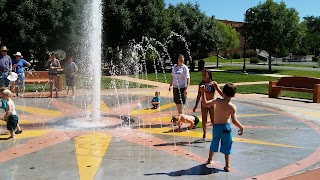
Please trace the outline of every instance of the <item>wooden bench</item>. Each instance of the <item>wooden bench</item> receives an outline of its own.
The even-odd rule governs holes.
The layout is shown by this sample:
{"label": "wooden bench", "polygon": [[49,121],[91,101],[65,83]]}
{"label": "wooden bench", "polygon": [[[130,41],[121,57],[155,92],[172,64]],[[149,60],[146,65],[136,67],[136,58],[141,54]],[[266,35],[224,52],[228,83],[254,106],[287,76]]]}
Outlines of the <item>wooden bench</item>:
{"label": "wooden bench", "polygon": [[293,91],[304,92],[313,93],[313,102],[318,103],[320,103],[320,80],[319,78],[301,77],[282,77],[277,81],[269,81],[269,98],[276,98],[281,96],[281,90]]}
{"label": "wooden bench", "polygon": [[[48,71],[32,71],[32,73],[31,73],[27,71],[25,73],[25,84],[48,84],[49,86],[49,78]],[[61,91],[63,89],[62,84],[62,76],[58,76],[58,90]]]}

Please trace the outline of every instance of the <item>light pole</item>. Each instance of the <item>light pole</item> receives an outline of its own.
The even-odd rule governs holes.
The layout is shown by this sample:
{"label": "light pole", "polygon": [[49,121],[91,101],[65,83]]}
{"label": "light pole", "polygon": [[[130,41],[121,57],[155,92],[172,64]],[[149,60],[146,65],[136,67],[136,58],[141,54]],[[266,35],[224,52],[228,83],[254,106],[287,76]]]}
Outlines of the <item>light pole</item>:
{"label": "light pole", "polygon": [[243,68],[242,72],[244,73],[248,73],[246,71],[246,52],[247,36],[248,26],[247,17],[249,10],[251,13],[252,11],[253,13],[252,8],[250,8],[246,10],[245,15],[245,36],[244,47],[243,60],[244,58],[243,63]]}

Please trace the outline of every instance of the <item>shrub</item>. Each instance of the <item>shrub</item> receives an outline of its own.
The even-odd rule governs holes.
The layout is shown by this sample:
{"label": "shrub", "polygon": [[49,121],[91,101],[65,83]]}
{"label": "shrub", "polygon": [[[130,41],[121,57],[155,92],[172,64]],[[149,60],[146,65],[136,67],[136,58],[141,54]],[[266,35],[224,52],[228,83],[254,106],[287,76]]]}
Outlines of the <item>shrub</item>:
{"label": "shrub", "polygon": [[252,64],[256,64],[260,62],[259,58],[256,56],[252,57],[251,56],[250,63]]}
{"label": "shrub", "polygon": [[240,54],[236,53],[233,54],[233,59],[240,59],[241,58]]}
{"label": "shrub", "polygon": [[246,50],[246,58],[249,58],[258,56],[258,54],[255,50],[251,49],[250,48],[247,52]]}

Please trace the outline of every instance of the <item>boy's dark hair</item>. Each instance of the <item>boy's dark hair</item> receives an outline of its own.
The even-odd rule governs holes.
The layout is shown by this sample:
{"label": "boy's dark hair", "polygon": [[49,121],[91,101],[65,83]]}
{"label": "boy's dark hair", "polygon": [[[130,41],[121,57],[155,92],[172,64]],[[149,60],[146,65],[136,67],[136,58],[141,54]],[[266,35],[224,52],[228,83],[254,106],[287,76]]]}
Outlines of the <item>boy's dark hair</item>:
{"label": "boy's dark hair", "polygon": [[174,116],[173,115],[171,121],[172,123],[178,121],[178,118]]}
{"label": "boy's dark hair", "polygon": [[230,97],[234,97],[235,93],[236,93],[236,89],[237,89],[235,85],[232,83],[227,83],[223,88],[223,94],[224,92],[225,96]]}

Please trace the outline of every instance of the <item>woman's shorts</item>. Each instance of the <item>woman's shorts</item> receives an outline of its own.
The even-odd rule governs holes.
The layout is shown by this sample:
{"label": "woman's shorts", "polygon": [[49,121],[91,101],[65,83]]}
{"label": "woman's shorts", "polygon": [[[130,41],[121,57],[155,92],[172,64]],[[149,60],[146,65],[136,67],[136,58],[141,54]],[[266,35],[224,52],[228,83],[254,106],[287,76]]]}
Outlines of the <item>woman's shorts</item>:
{"label": "woman's shorts", "polygon": [[185,93],[184,95],[185,89],[186,88],[173,88],[173,98],[175,103],[178,104],[185,104],[186,100]]}
{"label": "woman's shorts", "polygon": [[15,83],[16,88],[17,87],[21,86],[24,87],[25,85],[25,77],[24,73],[22,74],[21,72],[19,75],[18,73],[18,78]]}
{"label": "woman's shorts", "polygon": [[7,130],[12,131],[14,131],[15,130],[18,123],[18,116],[16,115],[13,115],[9,116],[7,124]]}
{"label": "woman's shorts", "polygon": [[66,86],[70,87],[74,87],[74,77],[72,76],[68,76],[70,77],[66,77]]}

